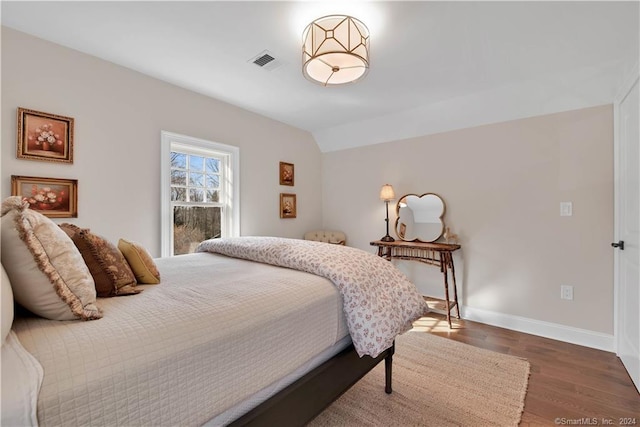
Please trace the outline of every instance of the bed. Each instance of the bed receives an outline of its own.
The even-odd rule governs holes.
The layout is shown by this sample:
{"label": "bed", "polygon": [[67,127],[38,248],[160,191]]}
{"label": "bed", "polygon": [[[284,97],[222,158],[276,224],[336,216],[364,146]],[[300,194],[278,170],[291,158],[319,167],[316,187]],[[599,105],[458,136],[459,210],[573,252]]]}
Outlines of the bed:
{"label": "bed", "polygon": [[[198,253],[155,260],[162,277],[160,285],[139,285],[140,294],[98,300],[103,318],[84,322],[76,320],[52,320],[34,316],[15,317],[11,333],[2,348],[4,361],[18,360],[15,370],[3,362],[3,420],[9,407],[45,425],[304,425],[383,359],[386,363],[388,376],[381,388],[391,393],[391,365],[394,337],[408,328],[411,322],[426,311],[421,299],[414,297],[410,283],[386,261],[356,249],[299,240],[271,238],[239,238],[202,242]],[[371,263],[390,272],[387,278],[400,278],[383,292],[378,285],[379,271],[373,278],[359,277],[363,270],[372,270]],[[13,375],[27,376],[12,382],[24,386],[22,402],[7,402],[5,386]],[[384,306],[400,308],[384,314],[379,311]],[[11,350],[14,357],[4,357]],[[340,258],[349,262],[334,262]]]}

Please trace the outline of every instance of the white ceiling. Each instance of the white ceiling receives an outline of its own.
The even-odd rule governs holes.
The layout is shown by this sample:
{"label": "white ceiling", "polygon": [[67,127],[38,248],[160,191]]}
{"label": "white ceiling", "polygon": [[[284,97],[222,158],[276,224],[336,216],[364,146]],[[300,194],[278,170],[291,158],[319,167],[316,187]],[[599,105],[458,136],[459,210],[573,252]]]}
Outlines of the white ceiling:
{"label": "white ceiling", "polygon": [[[64,45],[311,132],[323,152],[513,119],[610,103],[639,58],[639,2],[356,2],[205,1],[195,2],[2,2],[1,20],[3,25]],[[316,17],[338,13],[351,14],[364,22],[371,31],[371,61],[369,74],[357,84],[327,88],[310,83],[301,74],[301,35],[305,26]],[[263,70],[249,61],[264,50],[269,50],[283,65],[272,71]]]}

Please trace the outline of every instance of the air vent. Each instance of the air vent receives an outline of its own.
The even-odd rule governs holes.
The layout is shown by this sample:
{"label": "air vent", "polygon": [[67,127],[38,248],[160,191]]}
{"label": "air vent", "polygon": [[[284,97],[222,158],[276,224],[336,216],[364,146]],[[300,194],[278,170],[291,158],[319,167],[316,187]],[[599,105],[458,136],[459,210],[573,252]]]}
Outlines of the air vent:
{"label": "air vent", "polygon": [[268,54],[264,54],[258,58],[253,61],[253,63],[261,67],[262,67],[269,63],[270,62],[276,60],[272,56]]}
{"label": "air vent", "polygon": [[252,58],[248,61],[266,70],[271,71],[281,66],[282,62],[276,58],[276,55],[269,51],[265,50]]}

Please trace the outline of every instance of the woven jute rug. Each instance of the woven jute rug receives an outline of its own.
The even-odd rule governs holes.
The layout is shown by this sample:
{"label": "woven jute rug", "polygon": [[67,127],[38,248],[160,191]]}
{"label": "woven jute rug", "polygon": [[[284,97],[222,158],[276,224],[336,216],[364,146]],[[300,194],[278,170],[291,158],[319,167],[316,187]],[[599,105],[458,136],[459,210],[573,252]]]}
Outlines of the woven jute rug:
{"label": "woven jute rug", "polygon": [[384,363],[381,363],[308,425],[315,427],[324,426],[489,426],[517,426],[521,418],[527,388],[530,366],[528,361],[515,357],[481,349],[427,333],[411,331],[396,338],[396,350],[393,360],[393,394],[387,395],[384,391]]}

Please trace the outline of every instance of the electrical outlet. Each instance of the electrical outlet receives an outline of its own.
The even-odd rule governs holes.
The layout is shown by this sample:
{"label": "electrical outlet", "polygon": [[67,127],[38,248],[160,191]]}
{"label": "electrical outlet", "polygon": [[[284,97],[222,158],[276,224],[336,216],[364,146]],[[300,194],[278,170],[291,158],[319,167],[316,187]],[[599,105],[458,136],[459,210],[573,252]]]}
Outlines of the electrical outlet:
{"label": "electrical outlet", "polygon": [[568,300],[573,300],[573,286],[567,285],[561,285],[561,299]]}
{"label": "electrical outlet", "polygon": [[560,205],[560,216],[572,216],[572,202],[561,202]]}

